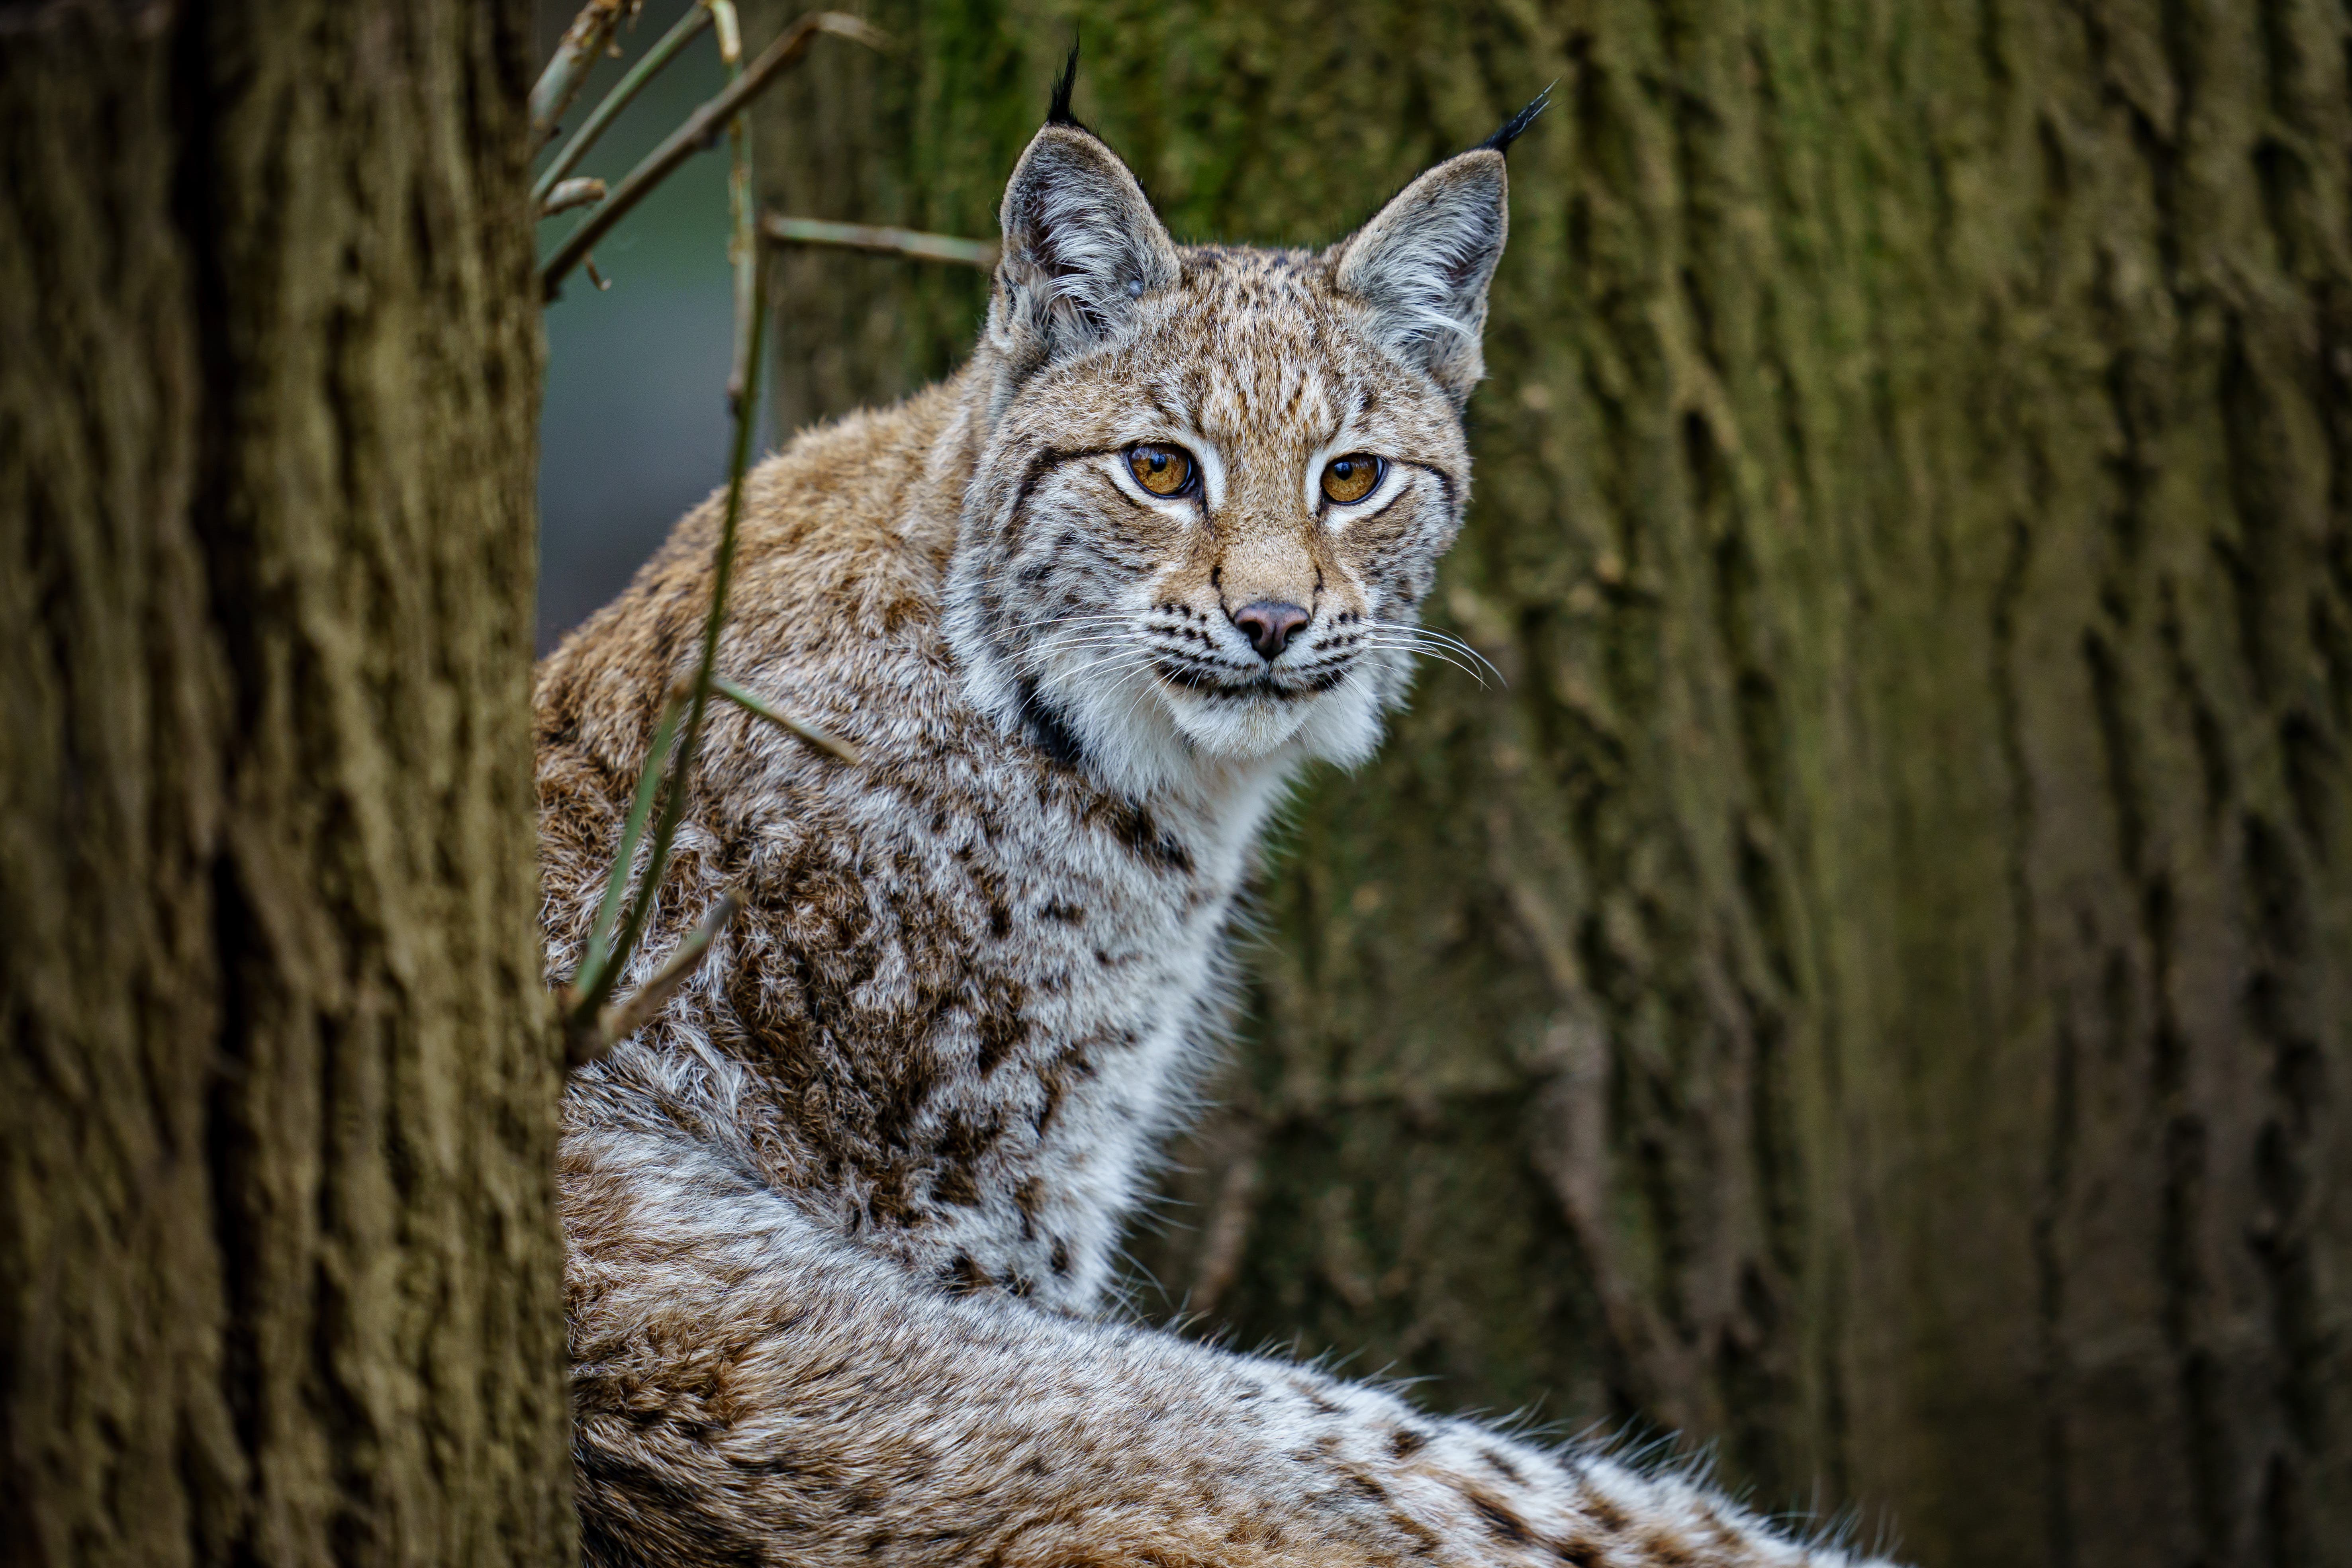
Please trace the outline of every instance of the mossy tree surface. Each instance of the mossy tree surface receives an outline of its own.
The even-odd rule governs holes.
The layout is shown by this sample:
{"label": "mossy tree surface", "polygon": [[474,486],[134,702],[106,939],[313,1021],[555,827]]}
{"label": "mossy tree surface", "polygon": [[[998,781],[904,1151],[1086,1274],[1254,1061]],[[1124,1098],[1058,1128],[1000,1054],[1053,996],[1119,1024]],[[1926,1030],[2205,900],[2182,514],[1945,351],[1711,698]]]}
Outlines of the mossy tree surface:
{"label": "mossy tree surface", "polygon": [[[1496,286],[1471,519],[1430,609],[1507,672],[1497,690],[1434,667],[1375,765],[1311,783],[1267,878],[1244,1048],[1170,1190],[1193,1205],[1137,1250],[1202,1325],[1427,1375],[1432,1401],[1679,1427],[1768,1501],[1855,1506],[1932,1564],[2352,1563],[2352,92],[2342,11],[2294,0],[1477,4],[889,4],[873,14],[906,47],[791,83],[765,127],[769,200],[789,212],[980,233],[1076,25],[1087,50],[1077,99],[1188,237],[1320,243],[1558,77],[1557,107],[1512,153],[1513,238]],[[961,353],[985,299],[977,275],[805,253],[784,259],[783,408],[795,421],[895,394]]]}
{"label": "mossy tree surface", "polygon": [[559,1055],[538,959],[529,710],[538,329],[525,186],[528,8],[461,0],[313,0],[244,6],[85,2],[0,6],[0,1556],[19,1564],[563,1563],[574,1556],[552,1160]]}

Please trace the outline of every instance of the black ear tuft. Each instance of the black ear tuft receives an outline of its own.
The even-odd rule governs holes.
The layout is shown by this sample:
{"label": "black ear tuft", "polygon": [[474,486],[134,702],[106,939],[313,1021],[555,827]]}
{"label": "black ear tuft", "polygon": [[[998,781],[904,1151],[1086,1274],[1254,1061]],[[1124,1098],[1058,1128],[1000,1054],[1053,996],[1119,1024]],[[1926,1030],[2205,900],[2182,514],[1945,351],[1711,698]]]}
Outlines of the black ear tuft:
{"label": "black ear tuft", "polygon": [[[1099,137],[1065,115],[1037,131],[1009,180],[999,214],[1003,245],[989,318],[989,340],[1003,349],[1019,374],[1113,337],[1132,319],[1137,300],[1181,281],[1181,257],[1132,173]],[[1067,77],[1055,110],[1066,105]]]}
{"label": "black ear tuft", "polygon": [[1079,59],[1079,41],[1075,35],[1063,75],[1054,89],[1045,123],[1087,129],[1072,114],[1072,98]]}
{"label": "black ear tuft", "polygon": [[1507,160],[1489,144],[1450,158],[1423,173],[1332,252],[1333,283],[1362,308],[1361,324],[1375,341],[1408,366],[1426,373],[1460,407],[1485,372],[1479,341],[1486,318],[1489,286],[1508,230]]}
{"label": "black ear tuft", "polygon": [[[1548,106],[1549,95],[1556,83],[1548,87],[1525,107],[1507,121],[1491,136],[1480,145],[1480,149],[1505,153],[1512,143],[1521,136]],[[1075,68],[1075,47],[1072,60]]]}

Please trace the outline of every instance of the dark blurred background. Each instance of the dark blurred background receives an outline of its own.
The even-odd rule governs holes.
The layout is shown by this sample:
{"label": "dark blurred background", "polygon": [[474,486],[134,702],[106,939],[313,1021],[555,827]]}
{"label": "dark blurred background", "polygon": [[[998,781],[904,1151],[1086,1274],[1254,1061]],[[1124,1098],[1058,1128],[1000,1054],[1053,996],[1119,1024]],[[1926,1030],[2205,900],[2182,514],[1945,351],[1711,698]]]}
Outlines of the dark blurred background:
{"label": "dark blurred background", "polygon": [[[1264,884],[1238,1048],[1134,1253],[1141,1311],[1419,1378],[1427,1403],[1680,1431],[1766,1506],[1851,1510],[1934,1565],[2352,1563],[2352,1146],[2341,1110],[2352,1058],[2352,89],[2346,16],[2304,2],[1892,0],[1415,5],[1395,0],[874,0],[860,11],[901,41],[887,58],[829,42],[758,111],[762,200],[786,213],[992,237],[992,205],[1076,30],[1087,46],[1076,109],[1131,161],[1181,237],[1321,244],[1556,79],[1558,105],[1512,153],[1513,226],[1471,419],[1479,491],[1427,612],[1506,671],[1494,690],[1434,668],[1375,764],[1307,782]],[[728,300],[718,159],[688,168],[598,255],[612,292],[573,282],[550,315],[541,640],[598,601],[720,475]],[[977,273],[862,255],[778,254],[771,433],[908,392],[961,356],[985,296]],[[612,175],[717,81],[706,40],[590,163]],[[761,0],[754,46],[792,12]],[[676,14],[649,5],[632,50]]]}

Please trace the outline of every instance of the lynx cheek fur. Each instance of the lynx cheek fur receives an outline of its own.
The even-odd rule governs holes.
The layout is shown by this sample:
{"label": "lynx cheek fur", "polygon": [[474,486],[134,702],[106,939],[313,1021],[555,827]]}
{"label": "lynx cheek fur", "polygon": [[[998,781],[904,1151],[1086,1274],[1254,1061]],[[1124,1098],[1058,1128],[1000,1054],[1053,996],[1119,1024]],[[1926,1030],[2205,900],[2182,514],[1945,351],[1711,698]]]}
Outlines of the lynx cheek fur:
{"label": "lynx cheek fur", "polygon": [[[752,476],[723,672],[855,742],[864,760],[844,766],[730,712],[717,715],[640,974],[729,886],[748,904],[696,979],[656,1023],[578,1077],[566,1102],[562,1171],[580,1505],[590,1563],[1084,1565],[1434,1563],[1675,1565],[1831,1563],[1694,1482],[1420,1415],[1388,1393],[1099,1319],[1118,1233],[1217,1028],[1223,936],[1266,808],[1305,759],[1361,760],[1406,684],[1413,616],[1468,494],[1460,409],[1483,370],[1476,342],[1506,229],[1504,133],[1425,174],[1353,237],[1322,254],[1176,247],[1119,160],[1066,115],[1066,85],[1004,196],[1004,254],[982,342],[960,375],[900,406],[808,434]],[[705,505],[613,603],[543,664],[537,694],[550,967],[574,965],[660,702],[692,658],[717,515]]]}

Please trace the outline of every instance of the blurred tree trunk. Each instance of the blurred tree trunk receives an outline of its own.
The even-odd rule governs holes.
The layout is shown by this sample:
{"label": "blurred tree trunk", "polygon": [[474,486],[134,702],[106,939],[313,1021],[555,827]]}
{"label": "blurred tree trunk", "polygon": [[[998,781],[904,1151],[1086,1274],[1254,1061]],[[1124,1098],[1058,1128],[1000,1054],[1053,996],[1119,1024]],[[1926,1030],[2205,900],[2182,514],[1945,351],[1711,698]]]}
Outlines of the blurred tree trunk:
{"label": "blurred tree trunk", "polygon": [[[1557,108],[1512,154],[1514,221],[1474,416],[1480,489],[1431,610],[1507,672],[1495,691],[1436,667],[1374,766],[1311,784],[1263,899],[1271,921],[1241,1058],[1171,1183],[1179,1225],[1137,1252],[1202,1325],[1437,1377],[1423,1397],[1612,1424],[1638,1417],[1707,1441],[1764,1501],[1857,1508],[1926,1563],[2025,1565],[2352,1563],[2352,171],[2345,13],[2298,0],[1478,4],[1193,2],[1087,7],[1078,109],[1132,160],[1181,235],[1310,243],[1338,237],[1424,163],[1472,142],[1556,76]],[[908,50],[789,83],[767,123],[770,199],[791,212],[981,234],[1071,34],[1064,6],[885,1],[874,15]],[[985,299],[978,275],[804,253],[783,258],[782,406],[794,421],[894,394],[960,354]]]}
{"label": "blurred tree trunk", "polygon": [[436,0],[214,5],[81,2],[0,6],[0,1555],[25,1564],[561,1563],[573,1554],[551,1142],[559,1082],[537,952],[528,713],[538,330],[524,192],[527,9]]}

